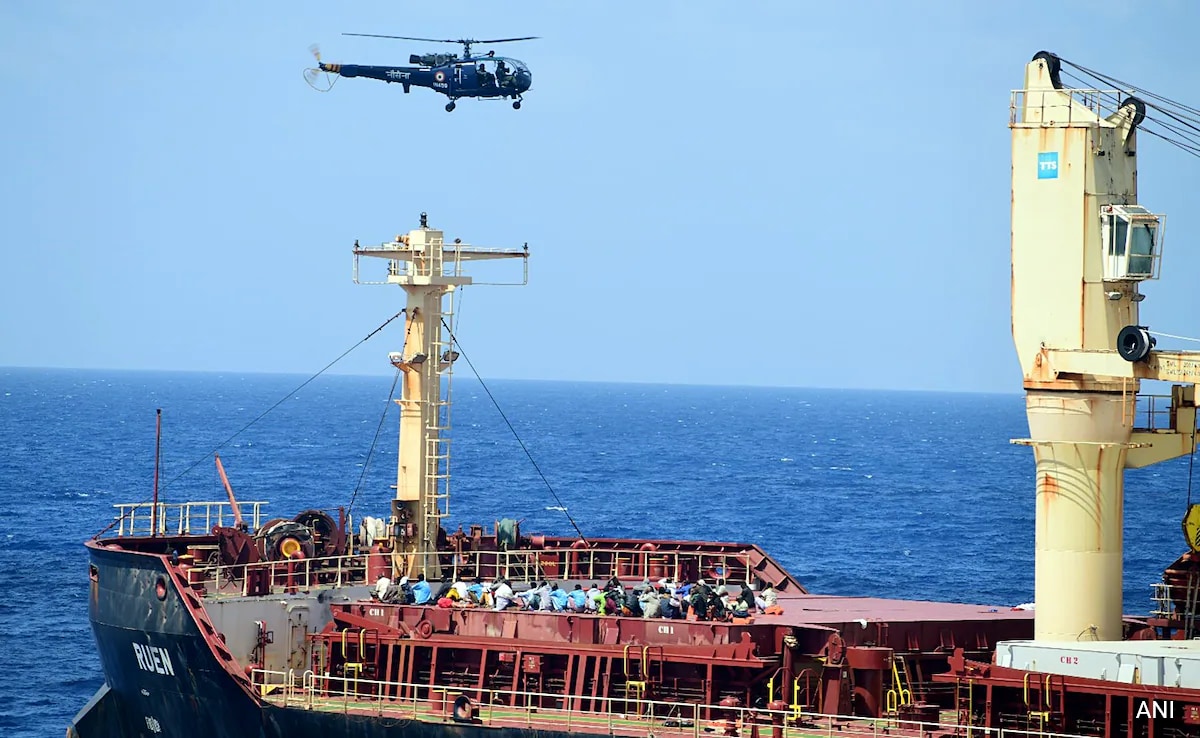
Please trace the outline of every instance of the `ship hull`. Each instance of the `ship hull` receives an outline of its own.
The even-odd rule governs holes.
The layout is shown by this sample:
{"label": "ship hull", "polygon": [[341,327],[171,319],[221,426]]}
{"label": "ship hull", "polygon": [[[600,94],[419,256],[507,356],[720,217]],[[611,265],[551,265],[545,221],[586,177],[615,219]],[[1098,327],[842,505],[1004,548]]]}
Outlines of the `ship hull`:
{"label": "ship hull", "polygon": [[263,735],[260,706],[219,659],[219,635],[204,633],[160,556],[90,546],[91,584],[89,615],[106,682],[71,724],[79,738],[170,735],[191,738],[230,738]]}

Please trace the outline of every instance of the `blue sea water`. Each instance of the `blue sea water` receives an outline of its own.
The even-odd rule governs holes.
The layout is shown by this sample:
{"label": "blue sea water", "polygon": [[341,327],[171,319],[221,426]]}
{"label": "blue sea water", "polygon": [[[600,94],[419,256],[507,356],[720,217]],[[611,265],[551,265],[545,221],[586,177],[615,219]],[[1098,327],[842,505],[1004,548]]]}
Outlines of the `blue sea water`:
{"label": "blue sea water", "polygon": [[[586,535],[748,541],[764,546],[813,592],[964,601],[1006,607],[1033,599],[1033,452],[1008,440],[1027,435],[1023,396],[510,381],[487,384],[536,462],[535,468],[478,382],[459,376],[454,385],[452,525],[520,518],[523,531],[572,535],[561,501]],[[149,500],[152,489],[156,408],[163,408],[163,499],[222,499],[225,494],[208,453],[278,402],[277,407],[219,451],[239,500],[270,500],[269,514],[290,516],[309,507],[335,508],[355,500],[355,514],[386,515],[395,473],[397,417],[389,378],[323,376],[295,391],[306,378],[297,376],[0,369],[0,729],[4,736],[61,736],[68,721],[103,681],[87,621],[85,540],[113,520],[113,503]],[[1126,474],[1125,611],[1147,613],[1150,586],[1184,546],[1178,523],[1187,501],[1188,462],[1182,459]]]}

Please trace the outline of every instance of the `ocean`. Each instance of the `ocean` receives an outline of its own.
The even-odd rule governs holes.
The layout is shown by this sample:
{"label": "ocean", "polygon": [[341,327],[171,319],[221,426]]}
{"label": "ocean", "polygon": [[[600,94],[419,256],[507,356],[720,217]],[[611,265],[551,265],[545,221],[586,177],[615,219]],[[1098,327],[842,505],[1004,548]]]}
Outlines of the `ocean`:
{"label": "ocean", "polygon": [[[815,593],[961,601],[1007,608],[1033,599],[1034,489],[1032,451],[1008,441],[1028,435],[1022,394],[1003,395],[519,381],[488,381],[503,417],[478,381],[458,375],[453,385],[451,527],[515,517],[525,533],[574,534],[564,506],[585,535],[743,541],[761,545]],[[163,408],[161,500],[225,499],[210,453],[217,447],[239,501],[268,500],[267,516],[291,516],[304,509],[354,505],[354,515],[386,515],[395,473],[397,407],[388,401],[392,378],[323,375],[306,385],[302,376],[0,369],[0,676],[0,735],[61,737],[69,720],[103,682],[87,619],[87,561],[82,542],[112,522],[115,503],[150,500],[154,470],[155,408]],[[1189,465],[1186,458],[1126,473],[1125,611],[1142,615],[1150,610],[1150,587],[1185,547],[1179,524],[1188,500]]]}

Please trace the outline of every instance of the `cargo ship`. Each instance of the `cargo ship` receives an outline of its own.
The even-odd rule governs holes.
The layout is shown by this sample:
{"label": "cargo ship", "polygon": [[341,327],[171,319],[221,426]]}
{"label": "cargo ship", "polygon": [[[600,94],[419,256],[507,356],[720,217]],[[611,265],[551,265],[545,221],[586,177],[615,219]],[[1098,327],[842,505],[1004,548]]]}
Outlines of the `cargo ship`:
{"label": "cargo ship", "polygon": [[[238,501],[217,459],[226,494],[208,502],[119,504],[113,525],[89,540],[89,615],[106,681],[66,730],[79,738],[146,736],[305,738],[311,736],[549,736],[804,738],[811,736],[1026,736],[1156,738],[1200,735],[1200,645],[1194,640],[1200,587],[1200,511],[1188,510],[1186,550],[1155,585],[1157,609],[1149,618],[1122,615],[1123,472],[1195,452],[1197,353],[1158,351],[1154,334],[1139,320],[1143,282],[1160,274],[1163,218],[1138,203],[1136,136],[1153,106],[1125,92],[1065,87],[1062,59],[1042,51],[1026,67],[1023,88],[1012,93],[1012,333],[1023,372],[1031,437],[1013,441],[1032,447],[1036,462],[1036,600],[1031,608],[812,594],[769,553],[750,543],[537,535],[510,519],[446,530],[450,477],[450,381],[460,352],[452,334],[453,292],[473,281],[467,270],[483,259],[520,264],[524,283],[529,249],[476,249],[427,224],[376,246],[353,245],[354,281],[370,283],[359,263],[375,263],[381,284],[398,285],[406,294],[404,343],[387,357],[401,378],[399,455],[394,497],[379,516],[353,520],[345,510],[301,510],[294,517],[266,519],[263,501]],[[1142,379],[1173,383],[1165,399],[1140,393]]]}

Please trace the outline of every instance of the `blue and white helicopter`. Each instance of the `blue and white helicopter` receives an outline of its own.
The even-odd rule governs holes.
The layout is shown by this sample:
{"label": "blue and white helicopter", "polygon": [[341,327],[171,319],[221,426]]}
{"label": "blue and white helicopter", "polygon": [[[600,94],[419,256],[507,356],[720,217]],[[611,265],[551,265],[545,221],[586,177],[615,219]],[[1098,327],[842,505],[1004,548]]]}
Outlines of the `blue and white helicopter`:
{"label": "blue and white helicopter", "polygon": [[[413,86],[430,88],[447,96],[446,112],[453,111],[459,98],[513,99],[512,107],[520,110],[523,93],[530,89],[532,77],[528,67],[519,59],[497,56],[491,51],[481,56],[471,56],[472,45],[531,40],[539,37],[523,37],[485,40],[463,39],[432,39],[371,34],[346,33],[342,35],[458,44],[463,46],[462,56],[452,53],[411,54],[408,66],[368,66],[321,62],[320,51],[314,46],[311,50],[317,60],[318,68],[305,69],[305,78],[314,89],[328,91],[336,80],[328,76],[361,77],[401,84],[407,94]],[[316,82],[321,72],[326,72],[328,84],[322,88]]]}

